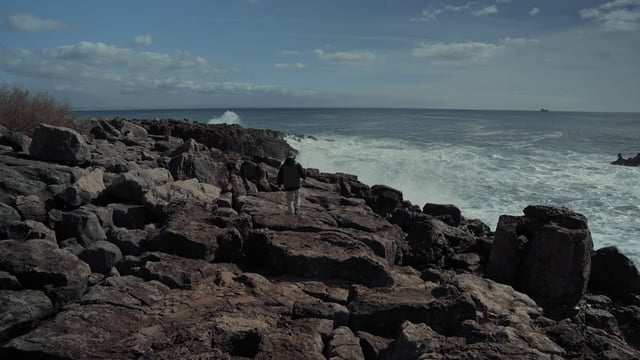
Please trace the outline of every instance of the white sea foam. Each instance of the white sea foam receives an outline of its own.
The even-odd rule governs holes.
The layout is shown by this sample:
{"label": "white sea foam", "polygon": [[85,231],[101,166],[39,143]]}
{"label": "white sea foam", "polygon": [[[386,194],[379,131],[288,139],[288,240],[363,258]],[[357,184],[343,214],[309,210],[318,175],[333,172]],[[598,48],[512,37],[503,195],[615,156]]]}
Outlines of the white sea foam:
{"label": "white sea foam", "polygon": [[220,117],[216,117],[212,118],[208,121],[208,124],[235,124],[242,125],[241,118],[235,112],[231,111],[225,111]]}
{"label": "white sea foam", "polygon": [[548,134],[533,136],[528,139],[514,138],[512,146],[527,150],[514,152],[510,146],[494,147],[482,147],[436,143],[413,144],[393,139],[365,139],[356,137],[306,138],[287,138],[288,143],[300,151],[299,159],[303,166],[317,168],[326,172],[344,172],[357,175],[361,181],[370,185],[385,184],[401,190],[406,199],[421,207],[426,203],[449,203],[460,207],[465,217],[480,219],[494,229],[501,214],[521,215],[524,208],[532,203],[567,207],[586,216],[596,248],[615,245],[640,264],[640,248],[637,243],[640,232],[640,189],[637,185],[637,172],[632,168],[608,166],[610,159],[597,155],[586,155],[565,150],[561,153],[534,145],[543,138],[563,136],[557,132]]}

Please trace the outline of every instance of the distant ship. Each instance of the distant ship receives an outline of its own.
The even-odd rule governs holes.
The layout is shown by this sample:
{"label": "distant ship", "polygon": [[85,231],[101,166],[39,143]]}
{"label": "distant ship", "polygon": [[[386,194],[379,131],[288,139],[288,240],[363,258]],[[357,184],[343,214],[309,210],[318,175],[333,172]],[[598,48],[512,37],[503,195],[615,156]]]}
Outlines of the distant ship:
{"label": "distant ship", "polygon": [[542,108],[541,107],[540,112],[549,112],[549,110],[544,108]]}

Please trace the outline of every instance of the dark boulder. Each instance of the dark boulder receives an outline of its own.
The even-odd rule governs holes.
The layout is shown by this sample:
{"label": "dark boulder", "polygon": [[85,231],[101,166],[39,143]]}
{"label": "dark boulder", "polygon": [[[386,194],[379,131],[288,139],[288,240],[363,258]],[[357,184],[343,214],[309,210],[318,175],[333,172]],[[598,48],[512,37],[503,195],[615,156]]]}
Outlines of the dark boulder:
{"label": "dark boulder", "polygon": [[14,152],[28,152],[30,146],[32,141],[32,139],[22,133],[18,132],[8,132],[4,134],[0,134],[0,145],[10,146]]}
{"label": "dark boulder", "polygon": [[59,249],[57,245],[45,240],[32,240],[24,242],[12,240],[0,241],[0,271],[5,271],[15,276],[25,289],[34,289],[43,290],[56,306],[63,305],[77,299],[86,289],[88,277],[91,271],[88,265],[80,260],[70,252]]}
{"label": "dark boulder", "polygon": [[529,206],[524,211],[525,217],[502,216],[498,224],[487,269],[487,276],[496,281],[511,285],[532,297],[538,304],[547,309],[575,306],[585,293],[591,267],[591,253],[593,246],[591,235],[584,217],[565,208],[557,208],[545,206]]}
{"label": "dark boulder", "polygon": [[640,166],[640,153],[639,153],[634,157],[624,158],[620,152],[618,155],[618,158],[614,161],[610,163],[614,165],[633,166]]}
{"label": "dark boulder", "polygon": [[53,313],[53,307],[51,302],[47,296],[42,292],[37,290],[11,291],[12,290],[0,290],[0,320],[0,343],[31,329],[38,324],[38,322]]}
{"label": "dark boulder", "polygon": [[144,200],[144,195],[151,189],[174,181],[173,177],[167,169],[159,168],[154,168],[150,169],[146,169],[132,170],[117,176],[109,185],[105,191],[107,195],[121,201],[141,204]]}
{"label": "dark boulder", "polygon": [[466,232],[462,229],[452,227],[437,219],[425,214],[416,215],[412,225],[407,234],[406,240],[408,247],[404,256],[404,264],[420,269],[430,266],[443,267],[454,264],[451,260],[454,255],[471,252],[476,244],[476,238],[470,233]]}
{"label": "dark boulder", "polygon": [[88,264],[93,272],[107,275],[111,270],[123,257],[119,248],[113,243],[105,241],[97,241],[80,252],[78,258],[82,260]]}
{"label": "dark boulder", "polygon": [[0,271],[0,290],[22,290],[22,287],[16,277],[4,271]]}
{"label": "dark boulder", "polygon": [[0,202],[0,236],[3,230],[3,229],[13,223],[21,220],[21,217],[18,211],[14,208],[4,203]]}
{"label": "dark boulder", "polygon": [[599,249],[593,254],[592,258],[591,273],[589,281],[589,287],[591,291],[604,294],[614,299],[623,300],[631,294],[640,294],[640,274],[633,261],[620,252],[616,246],[612,246]]}
{"label": "dark boulder", "polygon": [[423,213],[430,215],[442,221],[448,225],[454,227],[458,227],[461,223],[462,218],[460,209],[453,205],[449,204],[437,204],[427,203],[423,208]]}
{"label": "dark boulder", "polygon": [[403,196],[402,192],[388,186],[382,185],[375,185],[371,188],[369,196],[365,197],[366,203],[373,211],[382,216],[385,217],[392,214],[398,208],[402,207],[403,201]]}
{"label": "dark boulder", "polygon": [[[218,124],[205,124],[194,122],[187,122],[174,120],[170,120],[164,126],[171,129],[171,136],[181,138],[184,140],[193,139],[199,143],[203,144],[210,148],[215,148],[227,152],[234,152],[251,157],[256,156],[269,157],[277,159],[284,159],[287,153],[293,151],[292,147],[288,145],[284,139],[284,133],[270,130],[254,129],[244,128],[238,125]],[[144,127],[149,129],[158,123],[144,120],[137,123]],[[158,128],[150,132],[155,133],[163,130]]]}
{"label": "dark boulder", "polygon": [[7,227],[5,231],[7,239],[19,240],[24,241],[34,239],[40,239],[49,241],[57,245],[57,240],[55,231],[49,228],[45,225],[43,223],[31,220],[26,220],[21,222],[15,222]]}
{"label": "dark boulder", "polygon": [[73,162],[77,163],[86,161],[91,159],[91,149],[84,137],[74,130],[68,128],[51,126],[52,125],[41,124],[36,128],[29,150],[30,155],[36,159],[48,161]]}
{"label": "dark boulder", "polygon": [[16,208],[24,220],[32,220],[41,222],[45,222],[47,218],[47,210],[46,205],[37,195],[33,195],[23,196],[21,195],[16,197],[15,204]]}
{"label": "dark boulder", "polygon": [[145,230],[131,229],[113,227],[109,229],[106,240],[116,245],[121,251],[123,255],[132,255],[136,256],[140,255],[146,251],[144,247],[146,239],[147,239],[149,232]]}
{"label": "dark boulder", "polygon": [[60,212],[60,220],[55,224],[55,228],[57,239],[62,240],[70,238],[75,238],[82,246],[88,246],[94,242],[106,239],[106,234],[97,216],[87,208],[81,208],[68,212]]}
{"label": "dark boulder", "polygon": [[119,203],[112,203],[107,206],[113,210],[113,216],[112,214],[113,224],[117,227],[121,227],[129,229],[141,229],[148,223],[152,222],[153,218],[144,205],[127,204]]}

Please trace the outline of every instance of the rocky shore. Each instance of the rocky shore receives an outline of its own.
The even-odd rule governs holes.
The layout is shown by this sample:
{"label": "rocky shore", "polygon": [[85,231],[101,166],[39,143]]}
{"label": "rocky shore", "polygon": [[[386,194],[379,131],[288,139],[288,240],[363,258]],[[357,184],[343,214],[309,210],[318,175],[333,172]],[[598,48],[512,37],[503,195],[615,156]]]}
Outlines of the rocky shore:
{"label": "rocky shore", "polygon": [[466,218],[455,205],[443,204],[414,205],[404,200],[401,192],[386,185],[365,185],[353,175],[309,169],[303,192],[302,215],[287,215],[283,192],[277,191],[275,180],[280,161],[291,149],[280,132],[173,120],[130,120],[120,119],[79,121],[75,130],[41,125],[32,138],[0,128],[0,359],[528,359],[640,359],[640,275],[634,263],[613,247],[594,250],[586,218],[566,208],[528,205],[521,215],[503,215],[494,231],[478,220]]}

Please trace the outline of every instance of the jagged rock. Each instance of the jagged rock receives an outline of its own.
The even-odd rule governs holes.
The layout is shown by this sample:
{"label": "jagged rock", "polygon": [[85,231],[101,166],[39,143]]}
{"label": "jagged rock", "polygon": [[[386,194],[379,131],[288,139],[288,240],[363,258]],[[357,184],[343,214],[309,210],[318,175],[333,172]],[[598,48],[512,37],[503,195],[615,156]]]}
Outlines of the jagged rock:
{"label": "jagged rock", "polygon": [[436,266],[443,267],[450,263],[453,256],[458,254],[471,252],[476,244],[476,237],[460,228],[451,227],[439,220],[424,214],[416,217],[407,235],[407,243],[408,247],[407,252],[403,255],[404,264],[420,269],[426,266]]}
{"label": "jagged rock", "polygon": [[112,214],[113,224],[117,227],[121,227],[129,229],[141,229],[153,220],[144,205],[116,203],[112,203],[107,206],[113,210],[113,216]]}
{"label": "jagged rock", "polygon": [[359,340],[347,326],[340,326],[332,331],[326,350],[326,355],[329,359],[342,360],[340,359],[349,360],[365,360],[364,355]]}
{"label": "jagged rock", "polygon": [[635,166],[640,166],[640,153],[638,153],[635,157],[623,158],[621,152],[620,154],[619,152],[618,157],[615,161],[614,161],[610,163],[614,165]]}
{"label": "jagged rock", "polygon": [[218,161],[210,157],[208,153],[189,153],[183,152],[173,157],[169,163],[168,168],[175,180],[184,180],[194,178],[203,183],[207,183],[221,187],[225,184],[228,177],[226,170],[226,160]]}
{"label": "jagged rock", "polygon": [[0,154],[0,193],[0,201],[9,204],[15,204],[16,197],[21,195],[23,196],[36,195],[45,203],[52,198],[54,194],[51,188],[57,185],[65,186],[77,178],[85,171],[77,167],[70,167],[62,165],[31,160],[25,158],[8,156]]}
{"label": "jagged rock", "polygon": [[78,244],[75,238],[69,238],[64,240],[59,243],[60,248],[70,252],[75,255],[79,256],[81,252],[85,249],[82,245]]}
{"label": "jagged rock", "polygon": [[69,238],[76,238],[77,242],[86,247],[97,241],[106,240],[106,235],[97,216],[89,210],[85,208],[81,208],[68,212],[61,212],[61,220],[56,224],[55,228],[57,239],[63,240]]}
{"label": "jagged rock", "polygon": [[0,271],[0,290],[22,290],[22,287],[16,277],[4,271]]}
{"label": "jagged rock", "polygon": [[52,243],[57,244],[57,240],[55,231],[47,227],[43,223],[31,220],[28,220],[20,222],[16,222],[10,225],[6,229],[6,237],[9,239],[19,240],[24,241],[34,239],[40,239],[52,242]]}
{"label": "jagged rock", "polygon": [[[27,333],[11,340],[0,349],[0,356],[7,359],[29,358],[52,359],[79,359],[94,358],[127,359],[141,356],[137,349],[149,350],[153,344],[165,344],[170,340],[156,332],[151,339],[143,334],[151,329],[144,328],[144,324],[151,322],[151,317],[140,310],[119,306],[95,304],[97,305],[72,306],[59,313],[50,321]],[[121,341],[126,341],[126,346],[113,346]]]}
{"label": "jagged rock", "polygon": [[99,197],[106,188],[103,180],[104,174],[104,169],[100,168],[96,168],[81,177],[74,183],[70,186],[66,187],[57,197],[63,200],[67,204],[71,206],[76,207],[91,203],[93,201]]}
{"label": "jagged rock", "polygon": [[640,306],[633,305],[615,309],[614,310],[614,315],[616,318],[618,326],[628,344],[629,344],[637,349],[640,348]]}
{"label": "jagged rock", "polygon": [[24,134],[19,132],[15,132],[11,131],[0,135],[0,145],[10,146],[14,152],[28,152],[32,139]]}
{"label": "jagged rock", "polygon": [[617,247],[612,246],[599,249],[594,253],[591,259],[592,264],[589,282],[589,287],[592,291],[605,294],[614,299],[618,299],[622,300],[626,297],[632,294],[640,294],[640,274],[633,261],[620,252]]}
{"label": "jagged rock", "polygon": [[185,153],[192,154],[202,152],[206,152],[210,149],[206,145],[199,143],[193,139],[191,137],[185,141],[173,151],[169,155],[170,157],[174,157],[180,154]]}
{"label": "jagged rock", "polygon": [[40,222],[45,222],[47,218],[47,211],[45,203],[36,195],[32,195],[24,196],[21,195],[16,197],[16,208],[24,220],[32,220]]}
{"label": "jagged rock", "polygon": [[4,290],[0,290],[0,320],[0,342],[3,342],[32,328],[42,319],[53,313],[53,307],[51,302],[47,296],[42,292],[37,290],[26,290],[20,291]]}
{"label": "jagged rock", "polygon": [[0,202],[0,232],[5,228],[11,224],[15,222],[21,221],[21,216],[17,210],[10,206],[4,203]]}
{"label": "jagged rock", "polygon": [[88,265],[69,252],[58,248],[57,245],[45,240],[33,240],[22,242],[12,240],[0,241],[0,271],[5,271],[15,276],[25,289],[36,289],[43,290],[56,306],[65,304],[78,298],[86,290],[87,280],[91,270]]}
{"label": "jagged rock", "polygon": [[104,121],[99,121],[95,122],[95,126],[91,127],[89,134],[95,139],[110,140],[114,140],[122,135],[117,129],[107,122],[103,120]]}
{"label": "jagged rock", "polygon": [[617,321],[613,314],[605,310],[599,309],[587,308],[585,311],[585,324],[594,328],[601,329],[612,335],[616,336],[620,332]]}
{"label": "jagged rock", "polygon": [[132,255],[136,256],[140,255],[146,251],[144,245],[149,233],[145,230],[141,230],[137,229],[133,230],[124,228],[112,227],[107,234],[107,241],[108,241],[116,245],[121,251],[123,255]]}
{"label": "jagged rock", "polygon": [[[81,207],[87,210],[92,213],[95,214],[98,219],[99,223],[103,228],[103,229],[107,229],[115,226],[113,223],[113,210],[107,206],[106,207],[93,205],[94,204],[88,204]],[[51,210],[50,215],[51,217]]]}
{"label": "jagged rock", "polygon": [[292,319],[305,318],[313,318],[328,319],[333,321],[335,327],[348,325],[348,319],[349,313],[347,308],[342,305],[334,303],[329,303],[319,300],[312,301],[298,301],[294,303],[292,311]]}
{"label": "jagged rock", "polygon": [[170,291],[169,287],[155,280],[147,281],[135,276],[119,276],[117,277],[108,277],[101,285],[92,287],[80,300],[80,304],[106,304],[137,308],[154,304],[163,299]]}
{"label": "jagged rock", "polygon": [[403,199],[403,195],[401,191],[395,189],[385,185],[374,185],[371,189],[371,195],[365,198],[368,206],[370,206],[373,211],[382,216],[392,215],[396,208],[402,207]]}
{"label": "jagged rock", "polygon": [[270,191],[271,187],[267,176],[268,172],[266,164],[258,164],[248,161],[242,163],[240,170],[240,175],[244,178],[251,181],[256,184],[259,191]]}
{"label": "jagged rock", "polygon": [[144,199],[144,195],[151,189],[175,181],[168,170],[161,168],[154,168],[148,169],[132,170],[120,175],[107,187],[106,192],[111,196],[121,201],[125,202],[142,203]]}
{"label": "jagged rock", "polygon": [[375,287],[380,286],[389,286],[393,285],[393,279],[383,259],[379,258],[365,245],[343,233],[326,231],[317,233],[300,233],[288,231],[275,232],[270,230],[261,229],[253,231],[245,245],[249,253],[257,263],[269,266],[277,272],[291,274],[308,278],[338,278]]}
{"label": "jagged rock", "polygon": [[48,161],[77,162],[83,162],[91,159],[91,152],[90,147],[85,140],[85,138],[74,130],[68,128],[51,126],[52,125],[40,124],[35,130],[29,150],[30,155],[36,159]]}
{"label": "jagged rock", "polygon": [[173,289],[190,289],[207,278],[214,276],[217,270],[217,266],[202,260],[189,259],[169,254],[159,253],[150,253],[139,258],[127,256],[115,266],[122,275],[133,275],[141,278],[147,281],[156,280],[168,286]]}
{"label": "jagged rock", "polygon": [[171,204],[187,203],[195,205],[210,206],[220,195],[220,188],[213,185],[199,182],[198,179],[190,179],[186,180],[179,180],[155,187],[145,194],[143,202],[148,209],[158,216],[166,216],[170,209]]}
{"label": "jagged rock", "polygon": [[218,237],[224,236],[225,230],[210,224],[208,220],[211,216],[211,213],[200,207],[189,207],[170,216],[165,227],[161,231],[158,235],[148,240],[146,246],[149,250],[156,251],[161,251],[195,259],[204,259],[208,261],[214,260],[216,251],[218,247]]}
{"label": "jagged rock", "polygon": [[387,359],[388,357],[389,348],[391,347],[394,340],[386,338],[373,335],[364,331],[359,331],[355,334],[360,340],[360,345],[362,349],[365,359]]}
{"label": "jagged rock", "polygon": [[138,125],[124,119],[120,118],[115,118],[111,120],[111,125],[121,133],[122,135],[127,136],[145,138],[149,135],[146,129]]}
{"label": "jagged rock", "polygon": [[82,260],[88,264],[93,272],[104,274],[108,274],[111,270],[122,258],[122,254],[119,248],[115,244],[105,241],[96,241],[87,247],[79,254],[78,258]]}
{"label": "jagged rock", "polygon": [[427,203],[423,208],[423,213],[430,215],[442,221],[450,226],[457,227],[461,224],[461,220],[462,218],[460,209],[453,205],[449,204],[437,204]]}
{"label": "jagged rock", "polygon": [[591,235],[584,217],[565,208],[557,208],[545,206],[529,206],[524,210],[525,216],[520,218],[502,216],[499,221],[487,270],[487,277],[514,286],[517,290],[527,293],[540,305],[548,309],[575,306],[585,293],[591,267],[591,253],[593,246]]}
{"label": "jagged rock", "polygon": [[[294,150],[284,140],[284,134],[280,132],[270,130],[252,129],[245,129],[238,125],[229,125],[225,124],[217,125],[209,125],[196,123],[178,122],[171,123],[171,135],[175,137],[179,137],[185,140],[191,138],[198,142],[203,144],[210,148],[215,148],[227,152],[235,152],[249,156],[256,156],[269,157],[277,159],[284,159],[287,153]],[[149,126],[149,122],[141,122],[142,127]]]}
{"label": "jagged rock", "polygon": [[556,343],[564,348],[566,352],[564,358],[583,358],[606,359],[631,359],[638,358],[640,353],[627,345],[622,339],[611,335],[602,330],[571,322],[568,318],[544,329],[546,335]]}
{"label": "jagged rock", "polygon": [[473,301],[470,296],[459,291],[447,296],[436,296],[432,290],[438,287],[420,288],[369,289],[359,286],[352,289],[348,307],[350,311],[349,326],[354,331],[362,330],[372,334],[391,338],[395,336],[404,321],[408,320],[414,323],[424,323],[437,330],[440,334],[451,335],[458,333],[462,321],[468,319],[476,320],[476,309]]}
{"label": "jagged rock", "polygon": [[394,360],[407,359],[437,359],[442,357],[438,356],[442,353],[447,341],[446,337],[437,333],[427,325],[423,323],[415,324],[409,321],[405,321],[401,325],[398,337],[391,355],[390,359]]}

